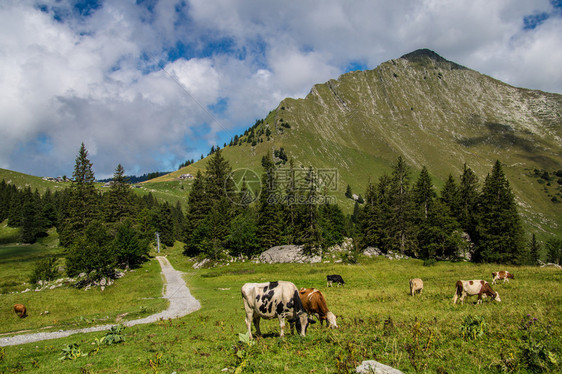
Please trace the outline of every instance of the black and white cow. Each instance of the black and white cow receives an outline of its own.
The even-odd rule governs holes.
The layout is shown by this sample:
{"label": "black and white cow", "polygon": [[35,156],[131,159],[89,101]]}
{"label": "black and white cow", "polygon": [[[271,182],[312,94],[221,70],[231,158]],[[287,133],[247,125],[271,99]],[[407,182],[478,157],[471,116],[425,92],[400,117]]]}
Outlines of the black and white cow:
{"label": "black and white cow", "polygon": [[339,286],[343,286],[345,282],[341,276],[342,275],[334,274],[332,275],[327,275],[327,287],[331,287],[334,282]]}
{"label": "black and white cow", "polygon": [[243,285],[241,290],[246,316],[245,321],[247,326],[249,337],[252,338],[251,323],[253,322],[257,335],[261,335],[259,323],[261,318],[268,319],[278,318],[280,326],[280,336],[284,337],[285,317],[289,321],[291,328],[291,332],[293,332],[293,324],[296,324],[297,332],[304,337],[309,323],[315,323],[315,321],[309,318],[303,306],[296,287],[293,283],[286,281],[275,281],[277,282],[255,283],[247,283]]}

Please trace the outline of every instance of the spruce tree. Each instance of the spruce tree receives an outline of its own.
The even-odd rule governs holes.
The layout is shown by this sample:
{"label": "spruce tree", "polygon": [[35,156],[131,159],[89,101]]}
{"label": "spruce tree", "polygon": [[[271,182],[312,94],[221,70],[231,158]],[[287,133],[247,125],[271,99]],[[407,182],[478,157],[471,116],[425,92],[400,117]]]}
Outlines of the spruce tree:
{"label": "spruce tree", "polygon": [[352,195],[352,190],[349,184],[348,183],[345,194],[346,197],[351,199],[353,194]]}
{"label": "spruce tree", "polygon": [[285,187],[283,202],[277,206],[282,210],[282,216],[281,220],[283,221],[282,230],[282,239],[284,243],[291,244],[295,244],[297,240],[299,230],[297,226],[299,218],[298,204],[297,199],[299,198],[294,177],[295,172],[293,159],[289,159],[289,168],[280,171],[284,177]]}
{"label": "spruce tree", "polygon": [[195,256],[199,254],[200,249],[194,237],[195,232],[199,226],[205,219],[211,207],[211,203],[205,190],[205,183],[201,171],[198,171],[194,180],[188,199],[188,210],[187,214],[185,236],[183,240],[186,244],[184,248],[184,254],[188,256]]}
{"label": "spruce tree", "polygon": [[116,264],[116,259],[111,237],[102,223],[96,220],[92,220],[80,235],[75,239],[67,250],[66,255],[66,270],[69,276],[73,277],[81,273],[89,274],[90,278],[96,280],[106,276],[113,276],[113,268]]}
{"label": "spruce tree", "polygon": [[523,231],[520,219],[516,207],[515,199],[499,159],[494,165],[492,172],[486,177],[480,199],[481,235],[477,249],[477,259],[486,262],[508,263],[523,264],[526,256],[523,250]]}
{"label": "spruce tree", "polygon": [[321,229],[322,237],[322,243],[327,247],[342,243],[343,240],[346,234],[346,219],[340,207],[336,204],[332,204],[327,201],[319,207],[319,225]]}
{"label": "spruce tree", "polygon": [[140,238],[138,233],[134,228],[131,220],[127,219],[118,225],[115,237],[112,244],[115,252],[115,257],[118,265],[124,268],[134,268],[136,267],[146,260],[149,253],[148,241]]}
{"label": "spruce tree", "polygon": [[121,222],[132,216],[133,210],[132,193],[127,179],[124,174],[124,169],[121,164],[118,164],[114,173],[110,189],[107,195],[106,214],[106,222],[110,223]]}
{"label": "spruce tree", "polygon": [[282,218],[281,214],[280,197],[279,191],[277,191],[275,169],[271,155],[268,151],[268,154],[262,158],[262,165],[264,168],[264,172],[262,176],[262,190],[258,204],[258,240],[262,250],[266,250],[273,246],[278,245],[281,237]]}
{"label": "spruce tree", "polygon": [[409,182],[409,170],[403,158],[400,155],[392,171],[391,193],[392,201],[391,205],[392,213],[391,219],[392,221],[392,245],[393,249],[397,249],[400,253],[417,256],[416,250],[415,235],[413,221],[413,210],[412,197]]}
{"label": "spruce tree", "polygon": [[375,207],[375,226],[377,242],[374,244],[385,253],[392,247],[393,237],[393,225],[392,220],[393,212],[391,207],[393,201],[391,181],[390,177],[385,174],[380,177],[376,188],[376,198],[377,196]]}
{"label": "spruce tree", "polygon": [[64,224],[63,230],[60,234],[60,241],[63,246],[69,246],[75,238],[83,234],[86,228],[98,215],[98,196],[94,184],[95,180],[92,168],[92,164],[88,158],[88,153],[85,147],[84,143],[82,143],[77,157],[76,157],[72,183],[70,190],[68,212],[68,216]]}
{"label": "spruce tree", "polygon": [[39,215],[36,207],[33,201],[27,200],[23,203],[22,212],[22,217],[21,224],[20,239],[22,243],[35,243],[38,231],[37,222]]}
{"label": "spruce tree", "polygon": [[429,212],[432,208],[434,200],[436,196],[431,178],[427,169],[424,165],[413,189],[413,198],[415,206],[417,211],[418,219],[422,220],[426,220],[428,218]]}
{"label": "spruce tree", "polygon": [[228,246],[232,255],[236,256],[239,255],[244,255],[249,257],[259,253],[260,248],[257,234],[258,230],[257,223],[257,215],[253,208],[249,208],[245,210],[231,221],[231,228],[227,239],[228,241]]}
{"label": "spruce tree", "polygon": [[300,230],[299,243],[303,245],[303,252],[307,254],[312,254],[317,252],[322,244],[322,237],[319,225],[318,200],[318,196],[316,176],[312,167],[310,167],[307,172],[305,178],[308,189],[306,196],[305,203],[300,205],[299,214],[299,222]]}
{"label": "spruce tree", "polygon": [[560,265],[562,262],[562,240],[557,238],[550,238],[546,241],[547,259],[548,262]]}
{"label": "spruce tree", "polygon": [[458,215],[455,213],[459,211],[460,198],[459,193],[459,188],[451,174],[449,174],[448,178],[443,187],[441,191],[440,198],[441,202],[447,206],[450,213],[455,217]]}
{"label": "spruce tree", "polygon": [[[378,246],[379,242],[379,232],[377,222],[377,196],[375,186],[369,181],[365,194],[365,201],[363,207],[359,210],[357,222],[358,221],[359,242],[358,244],[359,248],[374,247]],[[358,203],[355,204],[359,207]]]}
{"label": "spruce tree", "polygon": [[535,233],[533,233],[532,236],[531,240],[529,244],[529,255],[530,253],[529,264],[532,265],[538,265],[540,258],[540,254],[541,246],[539,242],[537,241]]}
{"label": "spruce tree", "polygon": [[479,223],[478,208],[479,197],[478,186],[478,179],[475,173],[465,164],[464,164],[459,187],[459,197],[458,210],[454,212],[461,227],[469,236],[471,241],[476,245],[479,239],[479,234],[478,227]]}

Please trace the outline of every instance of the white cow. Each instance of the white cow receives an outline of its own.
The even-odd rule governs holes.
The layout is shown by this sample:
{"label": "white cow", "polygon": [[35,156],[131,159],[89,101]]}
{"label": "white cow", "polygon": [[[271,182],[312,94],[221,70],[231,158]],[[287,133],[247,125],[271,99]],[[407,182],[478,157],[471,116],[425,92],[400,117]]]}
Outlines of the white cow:
{"label": "white cow", "polygon": [[410,292],[413,297],[418,291],[421,294],[423,290],[423,281],[419,278],[409,279],[410,288]]}
{"label": "white cow", "polygon": [[493,291],[489,283],[483,280],[459,280],[456,284],[456,289],[455,294],[452,302],[456,304],[458,298],[460,297],[461,303],[464,303],[464,298],[467,296],[471,296],[478,295],[478,299],[477,304],[482,304],[482,296],[490,296],[494,300],[500,302],[501,300],[498,293]]}
{"label": "white cow", "polygon": [[297,332],[304,337],[309,323],[315,323],[315,321],[309,318],[303,306],[296,287],[293,283],[285,281],[276,281],[278,282],[254,283],[247,283],[243,285],[241,291],[243,299],[246,315],[245,321],[247,326],[249,337],[252,338],[251,325],[253,321],[257,335],[261,335],[259,324],[261,318],[269,319],[278,318],[280,326],[280,336],[284,337],[285,318],[287,318],[291,327],[291,332],[293,332],[293,324],[296,324]]}
{"label": "white cow", "polygon": [[504,284],[506,281],[509,282],[509,278],[514,279],[514,275],[511,273],[507,271],[500,271],[498,272],[492,272],[493,280],[492,284],[494,284],[495,285],[497,280],[503,279]]}

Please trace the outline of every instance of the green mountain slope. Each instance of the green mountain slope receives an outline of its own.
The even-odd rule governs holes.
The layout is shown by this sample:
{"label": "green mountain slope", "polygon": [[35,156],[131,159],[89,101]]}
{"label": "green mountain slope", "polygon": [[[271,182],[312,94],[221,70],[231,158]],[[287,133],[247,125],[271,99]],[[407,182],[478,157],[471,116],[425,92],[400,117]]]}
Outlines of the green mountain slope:
{"label": "green mountain slope", "polygon": [[[562,204],[551,201],[555,195],[562,201],[560,186],[554,179],[550,186],[540,184],[532,175],[535,169],[552,173],[562,168],[562,95],[514,87],[449,61],[428,50],[420,50],[384,63],[373,70],[351,72],[322,84],[315,85],[304,99],[286,99],[261,122],[253,127],[254,136],[243,135],[241,144],[226,147],[222,152],[235,168],[250,168],[261,174],[260,157],[282,147],[297,166],[337,169],[338,175],[338,202],[349,212],[354,202],[343,196],[348,183],[356,194],[363,194],[367,183],[387,172],[401,154],[412,168],[414,177],[424,164],[433,176],[435,185],[439,188],[448,175],[459,176],[464,163],[474,170],[482,182],[496,160],[501,160],[528,228],[539,234],[549,232],[562,235]],[[181,174],[204,169],[205,159],[161,179],[168,180]],[[244,140],[254,139],[254,145]]]}

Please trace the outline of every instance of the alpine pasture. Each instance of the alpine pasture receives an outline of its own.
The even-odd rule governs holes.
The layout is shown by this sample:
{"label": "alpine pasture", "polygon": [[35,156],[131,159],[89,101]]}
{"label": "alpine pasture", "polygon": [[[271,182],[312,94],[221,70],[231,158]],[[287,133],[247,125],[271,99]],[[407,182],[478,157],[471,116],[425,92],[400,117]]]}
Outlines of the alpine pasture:
{"label": "alpine pasture", "polygon": [[[506,268],[502,265],[440,262],[427,266],[420,260],[395,260],[361,257],[356,264],[332,263],[302,264],[258,264],[247,262],[196,270],[177,246],[163,250],[175,268],[184,272],[184,278],[192,293],[203,305],[200,310],[182,318],[126,328],[120,331],[123,342],[111,344],[100,343],[104,333],[77,334],[70,337],[15,346],[0,347],[0,372],[73,373],[235,373],[352,373],[361,361],[373,359],[407,373],[422,372],[456,373],[493,372],[557,372],[560,368],[562,348],[562,298],[560,291],[562,272],[557,268],[521,267],[510,266],[508,270],[516,275],[513,281],[492,286],[501,296],[501,303],[485,299],[483,305],[476,305],[476,297],[466,299],[463,306],[451,303],[458,279],[483,279],[491,282],[491,272]],[[66,287],[38,292],[1,294],[0,334],[7,337],[14,334],[110,323],[126,312],[125,320],[154,313],[166,307],[160,298],[162,284],[157,261],[152,260],[104,290],[92,289],[87,291]],[[322,291],[330,309],[338,318],[338,329],[322,328],[319,323],[310,326],[305,337],[289,334],[280,339],[278,320],[261,320],[262,336],[250,341],[245,334],[244,311],[240,289],[245,282],[262,282],[288,279],[298,287],[315,287]],[[410,296],[409,280],[418,276],[425,282],[423,295]],[[341,274],[346,283],[344,287],[326,287],[326,274]],[[12,311],[15,302],[27,305],[29,317],[21,319]],[[27,259],[28,268],[19,268],[19,272],[32,271],[32,261]],[[5,257],[0,257],[3,270],[10,267]],[[44,309],[51,312],[47,315],[39,315]]]}

